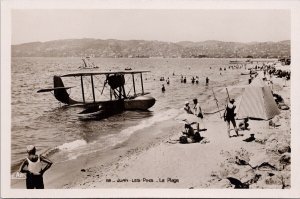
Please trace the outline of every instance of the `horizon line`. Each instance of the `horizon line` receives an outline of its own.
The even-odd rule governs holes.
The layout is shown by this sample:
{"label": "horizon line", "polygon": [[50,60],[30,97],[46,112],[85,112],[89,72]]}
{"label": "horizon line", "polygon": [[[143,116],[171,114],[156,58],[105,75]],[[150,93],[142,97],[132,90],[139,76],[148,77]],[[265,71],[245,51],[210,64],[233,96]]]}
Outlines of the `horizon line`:
{"label": "horizon line", "polygon": [[141,41],[158,42],[173,43],[188,42],[197,43],[201,42],[214,41],[230,43],[246,43],[244,44],[251,43],[264,43],[273,42],[275,43],[285,41],[291,41],[291,39],[285,39],[277,41],[250,41],[246,42],[236,41],[225,41],[213,39],[198,41],[183,40],[179,41],[170,41],[154,40],[136,39],[115,39],[111,38],[107,39],[93,38],[89,38],[83,37],[85,38],[76,38],[62,39],[58,39],[42,41],[34,41],[22,43],[11,44],[12,46],[16,45],[20,45],[32,43],[45,43],[54,41],[73,40],[82,40],[86,39],[97,40],[102,40],[106,41],[108,40],[127,41]]}

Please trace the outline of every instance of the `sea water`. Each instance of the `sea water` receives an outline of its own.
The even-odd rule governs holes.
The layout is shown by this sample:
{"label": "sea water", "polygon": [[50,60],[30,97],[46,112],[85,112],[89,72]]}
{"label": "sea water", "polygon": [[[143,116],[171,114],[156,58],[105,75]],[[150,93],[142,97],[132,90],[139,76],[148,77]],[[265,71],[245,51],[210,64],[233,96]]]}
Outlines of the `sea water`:
{"label": "sea water", "polygon": [[[11,109],[12,113],[11,124],[11,151],[12,169],[15,170],[26,155],[26,146],[32,144],[36,146],[38,150],[55,162],[61,162],[76,158],[80,156],[99,151],[109,150],[109,148],[125,141],[133,134],[158,122],[175,118],[179,114],[179,110],[184,106],[184,102],[188,100],[192,103],[192,98],[198,98],[204,112],[210,112],[217,109],[216,98],[220,106],[225,104],[227,94],[223,87],[239,83],[250,77],[240,75],[245,68],[234,70],[228,68],[230,59],[190,59],[174,58],[170,59],[160,58],[94,58],[93,62],[100,68],[91,70],[78,68],[82,65],[80,58],[23,58],[13,57],[11,65]],[[57,101],[51,93],[36,93],[39,89],[53,87],[53,76],[77,72],[106,71],[124,70],[126,68],[132,68],[132,70],[147,70],[151,72],[143,74],[144,91],[149,92],[156,100],[156,104],[147,111],[127,111],[102,120],[82,120],[77,116],[82,109],[78,107],[67,107]],[[69,77],[63,79],[65,85],[74,87],[68,91],[71,97],[77,100],[82,100],[80,78]],[[104,86],[105,77],[93,77],[96,99],[99,100],[109,96],[107,92],[107,85]],[[84,80],[85,100],[92,100],[91,78],[87,76]],[[131,75],[126,75],[126,94],[133,94]],[[135,75],[136,92],[141,92],[141,84],[140,75]],[[199,83],[191,84],[191,78],[199,76]],[[160,77],[169,78],[170,84],[160,81]],[[187,84],[181,83],[181,76],[187,77]],[[209,86],[205,85],[205,78],[209,77]],[[163,83],[167,90],[163,93],[161,89]],[[214,89],[215,96],[211,90]],[[104,90],[103,95],[99,94]]]}

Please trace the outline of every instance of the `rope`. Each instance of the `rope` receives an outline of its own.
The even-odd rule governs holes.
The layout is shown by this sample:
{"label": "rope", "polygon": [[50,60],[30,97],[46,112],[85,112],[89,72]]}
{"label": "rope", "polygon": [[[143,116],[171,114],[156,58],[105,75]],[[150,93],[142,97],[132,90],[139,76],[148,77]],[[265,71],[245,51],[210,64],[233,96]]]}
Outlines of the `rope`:
{"label": "rope", "polygon": [[[94,90],[97,90],[100,94],[101,92],[98,87],[94,84]],[[101,79],[96,76],[93,77],[96,77],[97,81],[98,79],[101,84],[103,82],[100,80]],[[91,85],[91,81],[92,80],[88,79],[87,80],[89,84],[90,85]],[[102,95],[107,98],[108,98],[110,97],[102,93],[101,95]],[[92,93],[90,92],[88,93],[90,94],[89,97],[91,97]]]}

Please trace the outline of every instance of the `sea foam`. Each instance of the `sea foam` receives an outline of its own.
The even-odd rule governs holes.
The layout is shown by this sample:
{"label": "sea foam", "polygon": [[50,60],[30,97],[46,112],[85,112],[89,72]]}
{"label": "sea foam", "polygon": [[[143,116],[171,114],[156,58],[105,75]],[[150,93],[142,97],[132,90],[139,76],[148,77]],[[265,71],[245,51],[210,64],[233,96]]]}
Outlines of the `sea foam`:
{"label": "sea foam", "polygon": [[57,146],[58,149],[62,151],[68,151],[73,150],[82,146],[86,145],[88,143],[84,140],[80,139],[81,140],[77,140],[67,143],[65,143],[59,146]]}

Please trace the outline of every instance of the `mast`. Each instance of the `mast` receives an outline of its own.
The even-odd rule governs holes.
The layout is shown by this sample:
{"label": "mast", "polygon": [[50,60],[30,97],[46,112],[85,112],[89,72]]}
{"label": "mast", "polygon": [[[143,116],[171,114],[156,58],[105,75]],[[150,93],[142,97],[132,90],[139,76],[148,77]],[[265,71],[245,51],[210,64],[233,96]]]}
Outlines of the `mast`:
{"label": "mast", "polygon": [[85,67],[86,68],[87,68],[87,64],[84,58],[81,60],[83,60]]}

